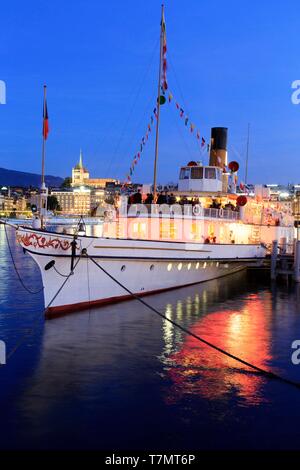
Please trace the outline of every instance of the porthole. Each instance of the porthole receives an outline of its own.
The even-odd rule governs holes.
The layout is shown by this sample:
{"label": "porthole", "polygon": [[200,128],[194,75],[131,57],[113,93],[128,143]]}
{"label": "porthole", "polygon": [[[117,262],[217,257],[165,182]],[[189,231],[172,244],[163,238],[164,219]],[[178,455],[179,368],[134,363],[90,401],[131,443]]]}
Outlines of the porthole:
{"label": "porthole", "polygon": [[172,267],[172,263],[169,263],[167,267],[167,270],[170,271],[171,271]]}
{"label": "porthole", "polygon": [[150,271],[153,271],[154,270],[154,266],[153,263],[150,267]]}
{"label": "porthole", "polygon": [[180,271],[181,270],[183,265],[181,264],[183,263],[179,263],[178,266],[178,270]]}
{"label": "porthole", "polygon": [[122,272],[126,270],[126,266],[124,265],[122,265],[121,270]]}

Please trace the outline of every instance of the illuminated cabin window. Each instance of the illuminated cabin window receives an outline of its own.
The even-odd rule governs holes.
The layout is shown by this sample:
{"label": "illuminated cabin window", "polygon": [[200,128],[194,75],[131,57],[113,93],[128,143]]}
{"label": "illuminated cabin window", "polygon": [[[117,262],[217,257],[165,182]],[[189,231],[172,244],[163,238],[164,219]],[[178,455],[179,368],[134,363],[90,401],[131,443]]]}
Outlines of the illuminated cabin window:
{"label": "illuminated cabin window", "polygon": [[199,269],[199,262],[197,262],[196,265],[196,269]]}
{"label": "illuminated cabin window", "polygon": [[225,243],[226,239],[226,236],[225,231],[223,226],[221,226],[220,229],[219,235],[220,239],[220,243]]}
{"label": "illuminated cabin window", "polygon": [[181,270],[183,265],[181,264],[183,263],[179,263],[178,266],[178,270],[180,271]]}
{"label": "illuminated cabin window", "polygon": [[135,222],[133,225],[133,231],[134,235],[138,237],[139,238],[146,238],[147,236],[147,231],[146,224],[144,223],[139,222]]}
{"label": "illuminated cabin window", "polygon": [[170,271],[171,271],[172,267],[172,263],[169,263],[167,267],[167,270]]}
{"label": "illuminated cabin window", "polygon": [[191,227],[191,239],[195,240],[199,240],[201,237],[201,231],[202,227],[201,226],[197,221],[193,221]]}
{"label": "illuminated cabin window", "polygon": [[208,226],[208,233],[209,237],[214,237],[215,233],[214,226],[214,224],[210,223]]}
{"label": "illuminated cabin window", "polygon": [[177,233],[177,228],[175,224],[175,221],[170,221],[170,238],[172,239],[176,239]]}
{"label": "illuminated cabin window", "polygon": [[190,270],[191,268],[191,263],[188,263],[187,269]]}
{"label": "illuminated cabin window", "polygon": [[217,262],[216,265],[216,267],[219,267],[219,262]]}
{"label": "illuminated cabin window", "polygon": [[207,265],[207,262],[204,262],[203,267],[203,269],[205,269]]}
{"label": "illuminated cabin window", "polygon": [[165,220],[161,220],[160,223],[160,238],[165,239],[174,239],[176,238],[177,230],[175,223],[175,221]]}

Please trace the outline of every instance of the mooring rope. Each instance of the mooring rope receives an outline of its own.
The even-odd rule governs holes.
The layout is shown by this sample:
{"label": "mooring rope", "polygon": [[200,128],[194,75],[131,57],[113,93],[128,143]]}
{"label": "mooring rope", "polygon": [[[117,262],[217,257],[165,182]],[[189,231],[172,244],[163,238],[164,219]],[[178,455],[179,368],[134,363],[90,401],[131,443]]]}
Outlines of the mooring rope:
{"label": "mooring rope", "polygon": [[40,289],[36,291],[34,291],[27,287],[24,282],[17,268],[13,255],[9,240],[6,227],[7,223],[3,223],[4,227],[5,235],[9,251],[12,262],[13,265],[17,276],[23,288],[29,293],[33,295],[39,294],[40,293],[44,290],[44,286]]}
{"label": "mooring rope", "polygon": [[293,386],[300,389],[300,383],[294,381],[262,368],[251,363],[221,348],[199,336],[168,317],[149,304],[145,301],[138,295],[134,293],[119,281],[107,271],[84,250],[82,254],[88,256],[89,259],[106,275],[135,299],[137,300],[149,309],[160,317],[167,321],[180,330],[190,336],[209,347],[230,358],[260,373],[270,379],[274,379]]}
{"label": "mooring rope", "polygon": [[[29,336],[34,332],[40,320],[41,320],[42,314],[44,315],[53,303],[66,284],[69,279],[74,273],[74,271],[80,261],[82,257],[82,255],[80,255],[74,266],[73,270],[68,274],[62,284],[59,288],[58,290],[44,309],[40,312],[39,313],[36,319],[33,323],[30,329],[25,332],[17,343],[7,355],[6,357],[6,361],[8,361],[15,353],[28,337]],[[0,366],[4,366],[4,364],[0,364]]]}

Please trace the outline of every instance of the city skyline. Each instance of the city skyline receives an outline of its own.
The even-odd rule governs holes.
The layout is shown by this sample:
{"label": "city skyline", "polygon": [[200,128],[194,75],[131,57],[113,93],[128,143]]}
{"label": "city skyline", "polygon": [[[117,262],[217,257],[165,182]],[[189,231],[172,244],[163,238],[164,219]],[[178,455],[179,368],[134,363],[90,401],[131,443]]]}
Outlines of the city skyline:
{"label": "city skyline", "polygon": [[[63,9],[56,0],[42,7],[34,0],[30,12],[24,4],[16,6],[14,1],[2,7],[3,22],[0,34],[1,44],[1,78],[6,84],[6,104],[0,106],[0,167],[39,173],[41,164],[42,116],[42,95],[44,82],[48,87],[48,104],[50,131],[46,151],[46,173],[63,177],[68,176],[81,147],[91,174],[124,180],[154,107],[157,83],[160,1],[150,3],[133,1],[128,5],[116,0],[113,6],[91,1],[87,7],[84,2],[77,2],[72,9]],[[168,77],[169,89],[208,141],[211,126],[229,127],[229,160],[238,160],[241,165],[240,179],[244,179],[248,122],[251,124],[248,181],[255,183],[296,183],[300,180],[295,173],[298,157],[298,128],[300,117],[300,107],[291,103],[292,84],[298,77],[296,29],[297,19],[293,9],[294,1],[272,8],[254,1],[246,16],[243,8],[234,1],[200,4],[193,0],[186,9],[179,1],[165,2],[168,52]],[[200,160],[199,147],[170,103],[162,106],[158,182],[177,181],[180,166],[191,160]],[[153,131],[133,176],[133,182],[151,182],[154,153]],[[206,153],[202,163],[209,161]]]}

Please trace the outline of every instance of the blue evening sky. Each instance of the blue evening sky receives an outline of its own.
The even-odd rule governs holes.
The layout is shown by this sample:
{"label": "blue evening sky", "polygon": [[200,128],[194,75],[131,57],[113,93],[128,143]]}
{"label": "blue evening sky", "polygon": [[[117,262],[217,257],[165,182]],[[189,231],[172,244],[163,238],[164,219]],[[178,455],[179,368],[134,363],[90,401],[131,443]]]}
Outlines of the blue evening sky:
{"label": "blue evening sky", "polygon": [[[79,148],[83,150],[84,162],[94,177],[124,177],[138,148],[155,104],[158,67],[158,44],[161,0],[116,0],[112,2],[99,0],[53,0],[46,2],[31,0],[24,2],[11,0],[1,4],[0,51],[0,79],[7,83],[7,105],[0,105],[0,167],[35,172],[40,172],[43,83],[48,84],[48,104],[50,131],[47,143],[46,174],[68,176],[79,155]],[[254,182],[299,182],[300,107],[291,103],[291,83],[300,77],[299,32],[299,2],[292,0],[277,2],[266,0],[213,0],[165,0],[168,53],[168,81],[170,90],[205,137],[209,139],[211,126],[225,126],[229,128],[229,158],[241,162],[241,179],[243,179],[247,131],[247,122],[251,123],[249,179]],[[200,155],[196,140],[185,127],[172,102],[162,107],[158,181],[165,182],[177,180],[179,166],[191,160],[200,160]],[[152,134],[134,174],[134,181],[151,182],[155,139]]]}

